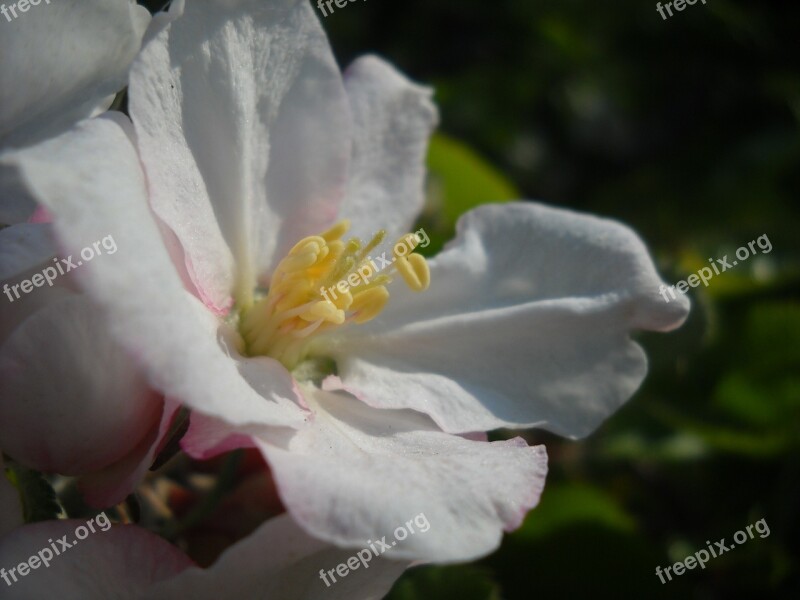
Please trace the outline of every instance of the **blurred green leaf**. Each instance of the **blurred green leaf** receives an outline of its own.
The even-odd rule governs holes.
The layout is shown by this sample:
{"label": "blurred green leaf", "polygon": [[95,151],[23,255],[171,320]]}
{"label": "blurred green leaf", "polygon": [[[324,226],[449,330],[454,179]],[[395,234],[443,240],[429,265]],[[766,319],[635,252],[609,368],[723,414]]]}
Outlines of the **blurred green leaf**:
{"label": "blurred green leaf", "polygon": [[797,447],[800,440],[795,428],[788,428],[781,430],[771,429],[763,431],[754,431],[749,429],[732,427],[706,422],[696,419],[665,405],[653,405],[652,410],[654,415],[668,425],[689,434],[696,436],[712,449],[733,454],[738,454],[756,458],[772,458],[788,452]]}
{"label": "blurred green leaf", "polygon": [[385,600],[501,600],[499,590],[486,569],[468,565],[459,565],[455,566],[426,566],[413,569],[404,575]]}
{"label": "blurred green leaf", "polygon": [[599,444],[600,455],[603,459],[660,462],[680,462],[702,458],[708,454],[708,447],[698,435],[685,432],[678,432],[663,439],[655,439],[637,432],[627,432],[611,436]]}
{"label": "blurred green leaf", "polygon": [[676,598],[685,597],[685,589],[680,583],[665,588],[654,574],[655,566],[667,564],[665,550],[654,545],[639,532],[635,522],[613,496],[598,488],[584,484],[554,484],[546,486],[540,505],[529,513],[521,528],[508,536],[500,550],[486,562],[498,572],[498,580],[503,582],[503,597],[509,600],[528,600],[532,589],[540,590],[547,596],[568,598],[597,597],[621,597]]}
{"label": "blurred green leaf", "polygon": [[772,373],[784,372],[800,374],[800,303],[774,302],[755,305],[749,312],[744,325],[743,336],[738,362],[751,368]]}
{"label": "blurred green leaf", "polygon": [[41,473],[12,462],[7,467],[8,478],[20,494],[23,507],[23,516],[26,523],[33,523],[57,518],[61,511],[56,499],[56,495],[53,489]]}
{"label": "blurred green leaf", "polygon": [[507,201],[521,198],[521,194],[508,180],[486,161],[463,143],[442,134],[435,134],[431,140],[428,156],[428,167],[430,174],[430,181],[428,191],[428,202],[420,223],[428,232],[432,241],[424,253],[428,255],[435,254],[445,242],[453,236],[457,219],[466,212],[482,204]]}
{"label": "blurred green leaf", "polygon": [[800,374],[796,376],[788,375],[777,380],[761,381],[743,373],[731,373],[723,378],[715,391],[714,404],[742,421],[759,427],[782,426],[793,422],[800,425]]}
{"label": "blurred green leaf", "polygon": [[546,486],[539,506],[529,514],[522,527],[510,536],[518,540],[532,540],[552,535],[560,528],[580,522],[592,522],[608,528],[625,532],[632,532],[635,528],[635,523],[617,503],[615,499],[601,489],[582,484],[566,484]]}
{"label": "blurred green leaf", "polygon": [[453,224],[461,214],[481,204],[495,202],[501,202],[520,198],[521,194],[504,176],[465,144],[442,134],[437,134],[431,140],[428,157],[428,166],[434,176],[439,179],[444,200],[443,208],[445,217]]}
{"label": "blurred green leaf", "polygon": [[800,428],[800,305],[784,302],[757,304],[748,311],[742,329],[742,335],[734,356],[735,368],[723,376],[714,390],[714,406],[755,430],[773,434],[776,439],[796,437],[800,439],[800,434],[791,435]]}

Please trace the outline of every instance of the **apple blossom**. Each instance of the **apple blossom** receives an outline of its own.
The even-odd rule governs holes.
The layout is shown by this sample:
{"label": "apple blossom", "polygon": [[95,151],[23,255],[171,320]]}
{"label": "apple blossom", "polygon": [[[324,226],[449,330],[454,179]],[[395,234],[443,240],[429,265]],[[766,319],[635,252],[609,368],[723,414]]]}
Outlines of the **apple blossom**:
{"label": "apple blossom", "polygon": [[98,308],[95,319],[145,370],[148,386],[193,410],[192,425],[183,448],[198,457],[245,445],[258,447],[267,459],[290,517],[309,535],[343,548],[360,548],[423,511],[432,523],[428,534],[410,537],[391,551],[398,560],[467,561],[490,552],[539,500],[546,471],[546,452],[517,439],[490,443],[472,434],[502,427],[543,427],[567,436],[586,436],[634,393],[646,374],[646,357],[630,336],[637,330],[670,330],[685,320],[689,302],[663,303],[656,292],[661,282],[644,245],[633,232],[618,223],[528,202],[482,207],[461,218],[456,239],[430,262],[418,255],[398,256],[385,277],[331,301],[321,296],[325,286],[361,268],[372,244],[406,238],[422,205],[425,145],[437,118],[429,93],[374,56],[359,59],[341,76],[316,16],[307,2],[290,0],[225,2],[208,0],[188,3],[182,16],[154,32],[135,61],[130,78],[130,122],[118,114],[83,122],[66,134],[8,157],[38,201],[52,211],[57,238],[68,250],[111,234],[121,248],[112,261],[93,261],[76,274],[77,284]]}

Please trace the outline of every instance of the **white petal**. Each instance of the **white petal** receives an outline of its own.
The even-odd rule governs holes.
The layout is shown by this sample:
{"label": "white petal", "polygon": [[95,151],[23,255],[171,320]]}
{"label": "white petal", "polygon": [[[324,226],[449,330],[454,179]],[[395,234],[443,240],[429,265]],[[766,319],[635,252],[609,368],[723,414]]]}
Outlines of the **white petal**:
{"label": "white petal", "polygon": [[41,2],[22,13],[18,2],[6,4],[7,11],[16,5],[17,17],[8,22],[2,17],[3,34],[0,38],[0,54],[3,58],[0,74],[0,144],[17,146],[33,142],[64,130],[77,121],[110,104],[109,97],[125,86],[128,68],[139,48],[150,18],[146,9],[129,0],[59,0],[55,2]]}
{"label": "white petal", "polygon": [[0,230],[0,288],[2,292],[0,299],[0,346],[8,338],[15,329],[29,317],[53,302],[70,297],[77,292],[73,275],[68,273],[61,274],[58,269],[62,257],[56,257],[56,240],[53,234],[51,225],[47,223],[23,223]]}
{"label": "white petal", "polygon": [[85,121],[69,133],[21,153],[15,157],[37,199],[53,212],[55,231],[64,245],[77,259],[82,249],[100,240],[110,239],[118,250],[99,256],[77,268],[76,274],[85,290],[102,309],[99,313],[118,341],[141,362],[153,386],[163,393],[207,414],[223,418],[234,424],[261,423],[290,426],[303,423],[303,414],[291,398],[279,398],[279,392],[267,399],[254,390],[237,371],[237,362],[225,352],[217,339],[219,325],[215,317],[183,289],[148,207],[144,180],[135,151],[123,129],[127,121],[110,115]]}
{"label": "white petal", "polygon": [[[181,443],[183,449],[193,457],[204,460],[236,448],[253,447],[252,437],[256,437],[269,430],[269,426],[255,424],[251,425],[234,425],[228,421],[193,412],[190,426]],[[283,397],[293,397],[301,407],[308,408],[304,397],[292,376],[282,364],[273,359],[265,357],[248,358],[240,355],[231,344],[230,349],[231,356],[236,360],[239,371],[248,384],[266,398],[274,398],[277,402]],[[304,418],[310,419],[314,416],[307,411]]]}
{"label": "white petal", "polygon": [[23,223],[0,230],[0,280],[13,278],[56,255],[56,250],[50,227],[48,223]]}
{"label": "white petal", "polygon": [[[37,209],[35,201],[21,182],[16,169],[4,164],[0,164],[0,224],[11,225],[27,222]],[[4,155],[0,152],[0,162],[4,160]]]}
{"label": "white petal", "polygon": [[425,158],[429,138],[438,121],[437,109],[431,100],[432,90],[412,83],[385,61],[375,56],[366,56],[355,61],[345,72],[345,83],[354,119],[353,155],[349,188],[342,207],[341,216],[351,219],[353,234],[368,239],[379,229],[386,229],[392,243],[401,235],[409,231],[422,209],[424,200]]}
{"label": "white petal", "polygon": [[179,407],[177,403],[168,400],[163,403],[160,423],[123,458],[115,463],[99,471],[91,473],[79,479],[79,489],[87,505],[100,509],[120,503],[135,489],[152,465],[158,453],[162,448]]}
{"label": "white petal", "polygon": [[[148,595],[144,593],[151,585],[176,575],[192,565],[191,560],[169,543],[139,527],[131,525],[115,525],[103,532],[105,522],[101,516],[99,523],[92,522],[95,532],[91,532],[85,520],[48,521],[19,528],[0,541],[0,566],[4,567],[10,586],[1,580],[4,600],[30,600],[57,597],[61,600],[98,600],[144,598]],[[34,558],[37,569],[23,569],[28,573],[21,577],[17,566]],[[62,537],[71,547],[64,549],[59,541]],[[84,530],[88,535],[82,540],[76,539],[84,534]],[[11,568],[17,569],[13,576],[9,572]],[[47,559],[48,567],[41,561]],[[57,556],[53,546],[60,552]]]}
{"label": "white petal", "polygon": [[240,300],[250,294],[258,276],[270,273],[277,254],[287,250],[299,237],[319,232],[335,217],[346,180],[346,169],[350,151],[350,118],[340,73],[312,7],[306,2],[269,2],[246,0],[235,3],[189,3],[184,13],[146,44],[131,73],[130,110],[138,133],[142,159],[151,185],[153,209],[175,232],[184,247],[194,280],[211,306],[224,307],[233,291]]}
{"label": "white petal", "polygon": [[161,400],[149,387],[129,355],[110,339],[94,307],[83,296],[75,296],[62,301],[51,303],[21,324],[0,349],[0,443],[7,454],[35,469],[71,475],[80,474],[106,466],[128,454],[157,424],[161,413]]}
{"label": "white petal", "polygon": [[287,509],[308,533],[337,545],[357,549],[385,536],[390,546],[396,530],[420,515],[421,530],[392,546],[387,557],[442,561],[471,560],[489,553],[498,546],[503,530],[516,529],[527,511],[537,504],[547,471],[544,446],[529,448],[522,439],[491,443],[477,442],[440,432],[428,418],[411,411],[386,411],[373,409],[343,393],[335,394],[303,387],[306,396],[316,415],[308,427],[280,440],[275,434],[260,443]]}
{"label": "white petal", "polygon": [[366,568],[359,562],[357,568],[344,577],[334,574],[335,583],[326,575],[329,586],[321,579],[320,570],[333,569],[353,556],[355,552],[339,549],[305,534],[287,514],[268,521],[252,534],[226,551],[214,565],[206,570],[190,569],[173,579],[155,587],[148,592],[148,600],[172,600],[176,598],[191,598],[195,600],[218,600],[223,589],[226,598],[291,600],[379,600],[387,594],[394,582],[408,566],[407,562],[390,561],[384,558],[365,558]]}
{"label": "white petal", "polygon": [[529,203],[480,207],[460,220],[457,239],[431,262],[431,289],[416,295],[396,284],[387,311],[372,323],[351,329],[332,349],[343,383],[371,405],[382,408],[412,408],[430,415],[446,431],[461,433],[505,427],[541,426],[567,436],[586,436],[635,392],[646,373],[646,359],[640,346],[629,338],[636,330],[666,331],[683,323],[690,305],[685,297],[667,304],[659,293],[661,282],[643,243],[631,230],[615,222]]}
{"label": "white petal", "polygon": [[6,535],[13,530],[24,523],[21,500],[19,494],[10,482],[5,476],[2,450],[0,450],[0,538]]}

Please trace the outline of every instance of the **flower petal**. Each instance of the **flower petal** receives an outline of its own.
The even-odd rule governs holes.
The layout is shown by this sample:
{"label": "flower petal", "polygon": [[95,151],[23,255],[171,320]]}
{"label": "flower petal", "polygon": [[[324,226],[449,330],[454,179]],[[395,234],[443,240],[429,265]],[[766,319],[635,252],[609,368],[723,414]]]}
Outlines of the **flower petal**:
{"label": "flower petal", "polygon": [[354,120],[353,156],[349,186],[340,215],[351,220],[353,234],[368,239],[380,228],[386,229],[392,242],[398,237],[410,230],[422,209],[424,200],[425,159],[429,136],[438,122],[438,112],[431,100],[432,90],[412,83],[389,64],[376,56],[366,56],[355,61],[345,72],[345,82]]}
{"label": "flower petal", "polygon": [[150,18],[148,11],[130,0],[60,0],[34,6],[8,23],[3,23],[3,34],[0,38],[0,54],[3,58],[0,74],[0,145],[13,146],[28,144],[63,131],[77,121],[109,106],[114,94],[125,86],[128,67],[138,51]]}
{"label": "flower petal", "polygon": [[343,547],[364,548],[369,540],[392,539],[393,532],[421,513],[429,522],[429,531],[419,531],[391,548],[388,557],[443,561],[471,560],[491,552],[500,542],[502,531],[517,528],[528,510],[537,504],[547,470],[544,446],[529,448],[522,439],[490,443],[472,441],[440,432],[427,417],[410,411],[384,411],[371,408],[343,393],[336,394],[305,387],[304,392],[315,413],[315,419],[304,429],[282,438],[275,434],[258,442],[270,465],[284,504],[300,525],[312,535]]}
{"label": "flower petal", "polygon": [[660,280],[644,245],[631,230],[615,222],[530,203],[480,207],[460,220],[457,239],[431,262],[431,289],[420,296],[396,286],[387,310],[371,323],[353,329],[331,349],[343,383],[371,405],[382,408],[412,408],[430,415],[445,431],[460,433],[507,427],[544,427],[562,435],[586,436],[635,392],[647,372],[644,352],[629,336],[636,330],[666,331],[682,324],[690,306],[685,296],[666,304],[659,292]]}
{"label": "flower petal", "polygon": [[189,569],[173,579],[152,588],[148,593],[148,600],[172,600],[176,598],[191,598],[195,600],[217,600],[222,589],[226,598],[300,600],[379,600],[387,594],[394,582],[408,566],[407,562],[394,561],[381,557],[365,559],[366,568],[359,562],[357,568],[340,578],[334,571],[333,580],[327,574],[328,585],[321,579],[320,570],[335,569],[338,564],[344,563],[356,553],[334,547],[303,532],[287,514],[268,521],[252,534],[226,551],[213,566],[205,570]]}
{"label": "flower petal", "polygon": [[0,449],[0,538],[6,535],[10,532],[24,523],[22,505],[19,494],[5,475],[2,453]]}
{"label": "flower petal", "polygon": [[[0,287],[3,293],[0,297],[3,307],[0,311],[0,346],[17,326],[30,316],[51,302],[72,295],[70,275],[61,276],[54,265],[47,260],[55,255],[56,251],[51,225],[44,223],[25,223],[0,229]],[[26,284],[27,279],[32,283]],[[45,277],[42,273],[46,269]]]}
{"label": "flower petal", "polygon": [[[0,164],[0,224],[11,225],[28,222],[34,214],[37,207],[34,199],[25,188],[16,169],[5,164]],[[0,163],[2,163],[4,156],[0,152]]]}
{"label": "flower petal", "polygon": [[79,488],[87,504],[98,509],[115,505],[123,501],[136,487],[153,464],[156,457],[165,442],[174,418],[180,407],[178,403],[168,400],[163,403],[158,427],[153,429],[144,439],[123,458],[115,463],[99,471],[80,477]]}
{"label": "flower petal", "polygon": [[258,276],[270,272],[277,255],[292,246],[300,237],[319,232],[335,217],[344,188],[349,151],[350,116],[339,70],[315,14],[308,2],[246,0],[233,3],[189,3],[182,17],[170,24],[145,45],[131,72],[130,109],[137,130],[142,157],[151,187],[153,208],[183,243],[194,279],[209,306],[224,307],[234,291],[240,301],[249,297]]}
{"label": "flower petal", "polygon": [[[27,600],[57,596],[64,600],[107,600],[111,598],[137,598],[152,585],[176,575],[192,565],[192,561],[171,544],[139,527],[131,525],[112,526],[103,532],[100,523],[91,523],[96,532],[90,533],[85,521],[73,520],[44,522],[20,527],[0,541],[0,565],[5,567],[10,587],[3,581],[3,600]],[[22,577],[17,569],[12,578],[9,568],[27,561],[36,556],[37,569],[31,569]],[[82,526],[89,536],[82,540],[76,539],[83,531],[77,532]],[[47,558],[46,550],[50,550],[48,564],[42,563],[42,557]],[[60,539],[73,546],[64,549]],[[57,556],[53,550],[53,546],[60,552]]]}
{"label": "flower petal", "polygon": [[127,354],[108,335],[101,321],[96,318],[96,309],[84,297],[76,295],[65,300],[51,303],[21,324],[0,349],[0,443],[6,453],[26,465],[39,470],[74,475],[104,467],[123,457],[157,425],[161,412],[161,400],[151,390]]}
{"label": "flower petal", "polygon": [[56,249],[51,233],[51,226],[47,223],[24,223],[0,230],[0,280],[5,280],[17,276],[56,255]]}
{"label": "flower petal", "polygon": [[292,398],[280,396],[280,390],[265,399],[239,375],[237,364],[218,341],[219,324],[214,316],[183,288],[148,207],[144,177],[135,151],[123,127],[131,127],[124,117],[110,115],[85,121],[65,135],[13,155],[31,190],[54,214],[54,231],[68,251],[78,258],[81,248],[110,237],[117,249],[113,254],[99,256],[77,268],[75,274],[87,294],[103,309],[97,313],[117,340],[142,364],[152,386],[168,397],[174,398],[196,409],[234,424],[258,423],[292,427],[303,423],[303,414]]}

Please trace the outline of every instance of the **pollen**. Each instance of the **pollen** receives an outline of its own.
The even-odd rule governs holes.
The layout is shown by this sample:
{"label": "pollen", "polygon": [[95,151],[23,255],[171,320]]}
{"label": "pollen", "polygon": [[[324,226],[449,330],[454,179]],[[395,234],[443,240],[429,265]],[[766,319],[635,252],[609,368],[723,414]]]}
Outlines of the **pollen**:
{"label": "pollen", "polygon": [[430,271],[426,259],[414,251],[421,242],[415,233],[403,235],[395,244],[389,260],[385,252],[375,260],[370,254],[386,239],[386,231],[380,230],[367,244],[356,238],[343,239],[351,224],[343,219],[326,232],[300,240],[279,263],[273,275],[269,289],[253,304],[241,311],[239,326],[249,356],[268,356],[281,362],[291,370],[308,356],[313,339],[337,328],[366,323],[379,315],[387,305],[390,297],[388,287],[397,273],[412,291],[424,291],[430,284]]}

